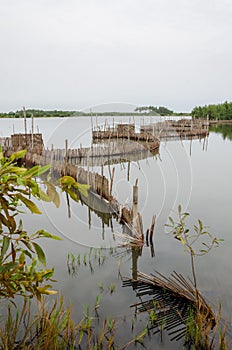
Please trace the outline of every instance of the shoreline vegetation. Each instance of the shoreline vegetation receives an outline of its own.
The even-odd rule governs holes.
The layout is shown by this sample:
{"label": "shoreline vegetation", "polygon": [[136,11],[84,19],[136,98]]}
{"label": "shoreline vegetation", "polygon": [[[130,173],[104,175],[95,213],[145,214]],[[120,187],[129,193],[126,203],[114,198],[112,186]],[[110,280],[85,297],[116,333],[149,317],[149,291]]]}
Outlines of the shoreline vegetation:
{"label": "shoreline vegetation", "polygon": [[[90,109],[89,112],[77,111],[50,110],[32,109],[27,109],[27,117],[30,117],[32,115],[36,118],[38,117],[43,118],[43,117],[47,118],[52,117],[67,117],[90,116],[131,116],[135,117],[140,116],[186,116],[191,114],[185,112],[174,112],[166,107],[145,106],[141,107],[135,107],[134,111],[128,112],[121,112],[111,111],[97,112]],[[5,112],[0,112],[0,118],[23,118],[24,116],[23,111],[24,107],[23,109],[15,111]]]}
{"label": "shoreline vegetation", "polygon": [[198,106],[193,109],[191,114],[193,118],[209,118],[209,120],[213,120],[217,121],[224,120],[232,120],[232,102],[229,102],[225,101],[224,103],[218,104],[214,104],[202,106]]}
{"label": "shoreline vegetation", "polygon": [[[161,107],[151,106],[144,106],[136,107],[134,111],[128,112],[118,112],[114,111],[102,112],[97,112],[90,110],[89,112],[77,111],[50,110],[32,109],[27,109],[27,117],[30,117],[32,115],[36,118],[64,117],[97,116],[131,116],[135,117],[144,116],[191,116],[194,118],[209,118],[209,120],[219,121],[222,120],[232,120],[232,102],[226,102],[219,104],[213,104],[202,106],[195,106],[191,112],[174,112],[174,111],[162,106]],[[0,112],[0,118],[24,118],[23,109],[21,110],[6,112]]]}

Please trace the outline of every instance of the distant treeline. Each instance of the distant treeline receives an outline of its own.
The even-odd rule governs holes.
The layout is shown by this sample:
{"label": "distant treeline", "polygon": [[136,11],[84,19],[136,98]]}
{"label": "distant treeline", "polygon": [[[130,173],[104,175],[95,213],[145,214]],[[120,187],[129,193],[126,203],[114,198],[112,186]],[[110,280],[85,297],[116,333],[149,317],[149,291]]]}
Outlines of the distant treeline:
{"label": "distant treeline", "polygon": [[194,108],[191,113],[194,118],[207,118],[208,115],[209,119],[217,120],[215,119],[222,120],[227,120],[232,119],[232,102],[227,102],[227,101],[221,104],[215,104],[204,106],[199,106]]}
{"label": "distant treeline", "polygon": [[140,112],[140,113],[144,112],[153,114],[158,115],[164,116],[167,115],[173,115],[174,112],[165,107],[161,106],[162,107],[150,106],[139,106],[141,107],[136,107],[134,111],[136,112]]}
{"label": "distant treeline", "polygon": [[[31,117],[32,113],[34,117],[68,117],[73,115],[77,115],[78,112],[72,111],[63,111],[55,110],[49,111],[33,109],[27,109],[26,112],[27,117]],[[5,113],[0,113],[0,118],[23,118],[23,112],[21,109],[20,111]]]}
{"label": "distant treeline", "polygon": [[[165,116],[171,116],[169,115],[177,116],[188,115],[188,113],[176,113],[172,111],[165,107],[158,107],[150,106],[146,107],[138,107],[132,112],[89,112],[89,113],[78,111],[70,111],[52,110],[50,111],[34,109],[30,109],[26,110],[27,117],[31,117],[32,113],[35,118],[40,117],[40,118],[59,117],[85,116],[141,116],[145,116],[149,115],[154,116],[158,115]],[[5,113],[0,113],[0,118],[23,118],[23,110],[18,110],[20,111]]]}

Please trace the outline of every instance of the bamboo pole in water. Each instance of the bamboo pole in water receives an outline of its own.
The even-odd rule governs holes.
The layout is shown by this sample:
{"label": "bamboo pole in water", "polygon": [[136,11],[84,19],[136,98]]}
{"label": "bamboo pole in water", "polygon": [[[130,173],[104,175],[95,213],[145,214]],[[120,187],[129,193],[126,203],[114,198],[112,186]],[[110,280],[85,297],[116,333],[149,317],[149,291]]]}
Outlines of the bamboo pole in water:
{"label": "bamboo pole in water", "polygon": [[24,106],[23,108],[23,112],[24,122],[24,126],[25,136],[27,133],[27,125],[26,114],[26,110]]}
{"label": "bamboo pole in water", "polygon": [[110,181],[110,194],[109,192],[110,198],[112,196],[112,192],[114,177],[115,171],[115,167],[113,167],[112,171],[112,175]]}
{"label": "bamboo pole in water", "polygon": [[32,132],[31,139],[31,146],[33,150],[34,144],[34,116],[32,112],[31,117],[31,134]]}

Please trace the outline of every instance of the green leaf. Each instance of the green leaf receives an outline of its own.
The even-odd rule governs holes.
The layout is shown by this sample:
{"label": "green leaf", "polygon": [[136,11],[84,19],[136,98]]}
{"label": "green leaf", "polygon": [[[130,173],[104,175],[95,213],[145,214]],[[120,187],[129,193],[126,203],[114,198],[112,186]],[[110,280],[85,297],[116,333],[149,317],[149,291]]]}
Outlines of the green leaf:
{"label": "green leaf", "polygon": [[0,146],[0,159],[1,161],[4,157],[3,158],[2,146]]}
{"label": "green leaf", "polygon": [[16,224],[15,220],[13,216],[8,216],[8,221],[9,219],[10,226],[8,226],[12,234],[14,232],[16,228]]}
{"label": "green leaf", "polygon": [[45,183],[47,187],[47,194],[50,199],[55,205],[58,208],[60,205],[60,199],[59,195],[56,190],[56,187],[50,183],[49,182],[45,182]]}
{"label": "green leaf", "polygon": [[35,203],[30,200],[26,198],[22,195],[18,193],[17,193],[16,197],[17,196],[26,206],[31,212],[32,213],[38,214],[42,214],[40,210],[38,208]]}
{"label": "green leaf", "polygon": [[10,242],[10,238],[8,236],[4,236],[3,239],[1,251],[1,258],[3,258],[7,251],[9,247]]}
{"label": "green leaf", "polygon": [[203,227],[202,221],[200,219],[198,220],[200,231],[202,231]]}
{"label": "green leaf", "polygon": [[18,227],[18,231],[22,231],[23,230],[23,226],[21,218],[19,221]]}
{"label": "green leaf", "polygon": [[32,244],[34,247],[39,260],[45,267],[46,265],[46,257],[41,246],[34,242],[32,242]]}
{"label": "green leaf", "polygon": [[42,167],[41,166],[38,172],[37,175],[38,176],[48,171],[50,168],[51,167],[50,164],[48,164]]}
{"label": "green leaf", "polygon": [[22,150],[17,152],[16,152],[11,155],[9,159],[12,161],[16,160],[14,159],[19,159],[24,157],[27,152],[27,150]]}
{"label": "green leaf", "polygon": [[3,264],[5,265],[0,265],[0,273],[2,273],[6,271],[10,271],[12,269],[16,268],[18,265],[18,263],[14,262],[10,262],[12,263]]}
{"label": "green leaf", "polygon": [[43,275],[43,279],[49,279],[53,276],[54,272],[53,268],[52,270],[47,270]]}
{"label": "green leaf", "polygon": [[[21,238],[21,242],[28,248],[26,249],[30,250],[33,254],[34,252],[32,248],[31,244],[28,240],[22,239]],[[28,251],[26,251],[24,251],[25,255],[26,253],[27,252],[30,254],[28,255],[27,253],[27,255],[31,257],[31,255]]]}
{"label": "green leaf", "polygon": [[6,173],[7,175],[7,179],[9,179],[9,175],[12,174],[22,175],[23,174],[26,172],[26,168],[14,166],[15,165],[11,165],[7,167],[4,170],[3,172],[2,170],[2,174]]}
{"label": "green leaf", "polygon": [[57,294],[57,291],[51,290],[47,288],[51,288],[51,285],[46,285],[42,287],[37,287],[38,292],[42,294],[51,295]]}
{"label": "green leaf", "polygon": [[38,193],[41,200],[46,202],[50,202],[51,200],[51,199],[43,190],[42,191],[40,187],[38,190],[39,193]]}
{"label": "green leaf", "polygon": [[22,252],[26,255],[31,259],[32,259],[32,256],[30,252],[26,250],[22,250]]}
{"label": "green leaf", "polygon": [[172,224],[174,227],[174,221],[172,217],[169,217],[169,220]]}
{"label": "green leaf", "polygon": [[71,189],[67,188],[65,191],[67,192],[65,193],[68,193],[73,200],[77,202],[78,202],[79,199],[77,193]]}
{"label": "green leaf", "polygon": [[0,219],[3,224],[4,225],[9,228],[10,227],[10,223],[5,217],[5,216],[0,213]]}
{"label": "green leaf", "polygon": [[83,195],[86,197],[88,197],[88,190],[90,187],[90,185],[84,184],[79,184],[78,182],[78,191]]}
{"label": "green leaf", "polygon": [[71,188],[71,186],[78,187],[78,185],[74,178],[70,176],[64,176],[60,178],[60,182],[62,186],[68,186],[66,187]]}
{"label": "green leaf", "polygon": [[35,176],[37,177],[38,176],[42,174],[43,173],[44,173],[50,169],[50,165],[49,164],[47,165],[42,167],[39,165],[35,166],[30,169],[26,171],[23,177],[25,178],[29,178]]}
{"label": "green leaf", "polygon": [[52,201],[55,205],[58,209],[60,205],[60,197],[58,193],[56,192],[55,191],[54,197]]}
{"label": "green leaf", "polygon": [[56,240],[63,240],[59,237],[54,235],[52,235],[48,232],[44,230],[40,230],[36,232],[36,235],[40,235],[38,236],[43,237],[50,238]]}

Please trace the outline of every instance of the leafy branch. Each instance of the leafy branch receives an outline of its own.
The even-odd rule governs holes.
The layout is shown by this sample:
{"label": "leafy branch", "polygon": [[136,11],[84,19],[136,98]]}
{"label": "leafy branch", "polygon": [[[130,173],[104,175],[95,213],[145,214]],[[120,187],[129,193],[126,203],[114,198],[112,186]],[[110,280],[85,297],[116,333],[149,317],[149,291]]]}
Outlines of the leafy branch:
{"label": "leafy branch", "polygon": [[[35,295],[39,300],[42,294],[52,294],[57,293],[51,289],[51,284],[42,284],[47,281],[52,281],[53,269],[46,269],[46,256],[41,246],[36,241],[43,237],[58,240],[61,238],[52,235],[44,230],[40,230],[30,235],[23,227],[22,220],[17,220],[17,216],[22,213],[21,209],[24,205],[32,214],[42,214],[38,207],[33,200],[33,198],[48,202],[53,202],[57,208],[60,204],[60,197],[55,186],[48,181],[43,182],[43,191],[40,185],[36,181],[36,177],[45,173],[50,169],[50,165],[42,166],[35,166],[28,170],[22,166],[18,166],[17,161],[25,156],[25,150],[14,153],[8,158],[4,157],[0,148],[0,297],[12,298],[17,294],[31,297]],[[78,201],[78,196],[74,190],[77,189],[85,195],[87,195],[88,186],[79,184],[72,177],[64,177],[59,180],[61,190],[68,193],[74,201]]]}

